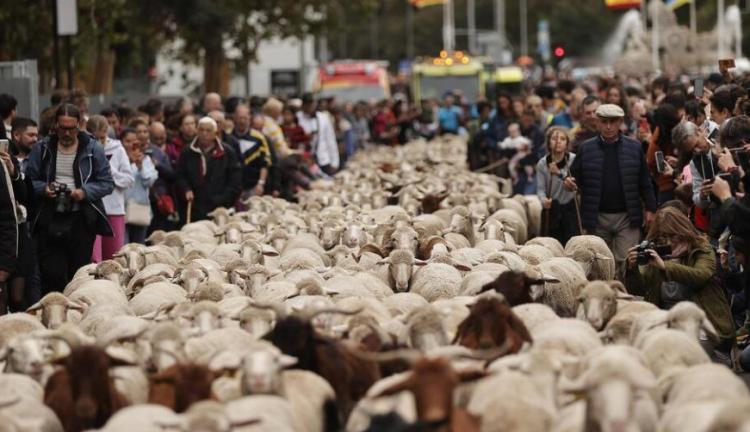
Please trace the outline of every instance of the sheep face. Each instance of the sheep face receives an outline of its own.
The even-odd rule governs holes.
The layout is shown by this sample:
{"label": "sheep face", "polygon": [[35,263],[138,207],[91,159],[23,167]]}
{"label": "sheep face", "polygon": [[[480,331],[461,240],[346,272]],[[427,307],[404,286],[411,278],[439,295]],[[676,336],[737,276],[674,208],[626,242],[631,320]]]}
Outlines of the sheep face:
{"label": "sheep face", "polygon": [[48,362],[48,357],[46,340],[42,338],[31,336],[21,336],[11,340],[4,348],[0,349],[0,360],[4,359],[6,363],[4,372],[24,374],[27,375],[38,382],[44,385],[44,380],[51,374],[52,369]]}
{"label": "sheep face", "polygon": [[259,350],[247,354],[243,359],[242,372],[242,392],[244,395],[259,394],[280,394],[282,390],[281,387],[280,374],[283,369],[292,366],[297,362],[297,358],[269,350]]}
{"label": "sheep face", "polygon": [[67,322],[67,314],[68,310],[84,311],[86,307],[84,304],[72,301],[58,293],[50,293],[37,303],[31,306],[27,311],[29,313],[34,313],[41,310],[41,321],[48,329],[58,329],[63,323]]}
{"label": "sheep face", "polygon": [[222,327],[222,318],[214,310],[208,309],[204,309],[196,312],[194,316],[194,323],[193,325],[198,335],[203,335],[211,331]]}
{"label": "sheep face", "polygon": [[320,238],[320,244],[325,250],[329,250],[339,244],[341,239],[341,235],[345,228],[336,224],[326,223],[321,227]]}
{"label": "sheep face", "polygon": [[158,371],[162,371],[176,364],[181,359],[182,343],[176,340],[165,339],[151,344],[151,349],[152,353],[151,360],[151,364],[154,369]]}
{"label": "sheep face", "polygon": [[524,342],[531,342],[531,337],[522,321],[512,311],[508,304],[495,297],[479,298],[475,304],[470,306],[470,314],[459,326],[454,342],[472,349],[488,349],[498,347],[505,347],[510,352],[519,352]]}
{"label": "sheep face", "polygon": [[597,331],[602,330],[607,323],[615,314],[617,310],[617,299],[616,292],[603,282],[596,282],[588,284],[582,291],[578,299],[577,318],[589,322]]}
{"label": "sheep face", "polygon": [[415,254],[419,245],[418,240],[418,233],[413,229],[409,227],[403,227],[395,230],[390,237],[390,244],[393,249],[402,249],[410,251]]}
{"label": "sheep face", "polygon": [[367,238],[365,230],[363,225],[354,223],[349,223],[345,228],[343,232],[342,240],[344,245],[351,248],[356,248],[361,246],[367,242]]}
{"label": "sheep face", "polygon": [[425,265],[426,262],[414,259],[413,255],[408,251],[394,250],[388,258],[381,260],[378,264],[383,265],[388,264],[389,280],[393,288],[398,292],[404,292],[408,291],[414,265]]}
{"label": "sheep face", "polygon": [[251,314],[244,314],[239,318],[239,327],[256,337],[261,338],[273,329],[273,318],[269,316],[264,316],[264,314],[260,314],[255,311],[257,313]]}

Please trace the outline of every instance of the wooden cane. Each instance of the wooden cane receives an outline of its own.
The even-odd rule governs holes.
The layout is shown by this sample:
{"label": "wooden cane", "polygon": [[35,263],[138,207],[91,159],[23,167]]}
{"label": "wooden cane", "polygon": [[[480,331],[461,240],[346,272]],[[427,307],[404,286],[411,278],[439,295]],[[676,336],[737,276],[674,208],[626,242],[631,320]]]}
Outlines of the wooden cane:
{"label": "wooden cane", "polygon": [[581,217],[580,210],[580,206],[578,193],[576,192],[574,196],[574,200],[576,212],[577,222],[578,227],[580,236],[584,234]]}
{"label": "wooden cane", "polygon": [[191,223],[192,206],[193,202],[192,200],[189,200],[187,204],[187,215],[186,222],[187,224]]}
{"label": "wooden cane", "polygon": [[[544,222],[543,227],[543,236],[549,236],[549,227],[551,211],[551,207],[549,208],[543,208],[543,218]],[[547,183],[546,196],[547,200],[551,198],[552,174],[549,174],[549,179]]]}

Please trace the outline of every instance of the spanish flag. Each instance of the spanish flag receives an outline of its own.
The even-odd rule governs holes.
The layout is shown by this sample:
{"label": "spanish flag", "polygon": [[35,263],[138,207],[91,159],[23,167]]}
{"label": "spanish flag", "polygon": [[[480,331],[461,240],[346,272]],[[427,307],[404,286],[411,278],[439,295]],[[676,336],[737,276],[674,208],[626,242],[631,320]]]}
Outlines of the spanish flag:
{"label": "spanish flag", "polygon": [[444,0],[408,0],[411,5],[415,8],[418,9],[422,9],[422,8],[431,6],[440,5],[444,3]]}
{"label": "spanish flag", "polygon": [[639,7],[641,6],[641,0],[605,0],[606,6],[611,9],[620,10],[629,9]]}
{"label": "spanish flag", "polygon": [[666,2],[667,6],[674,10],[678,8],[687,4],[691,3],[691,0],[667,0]]}

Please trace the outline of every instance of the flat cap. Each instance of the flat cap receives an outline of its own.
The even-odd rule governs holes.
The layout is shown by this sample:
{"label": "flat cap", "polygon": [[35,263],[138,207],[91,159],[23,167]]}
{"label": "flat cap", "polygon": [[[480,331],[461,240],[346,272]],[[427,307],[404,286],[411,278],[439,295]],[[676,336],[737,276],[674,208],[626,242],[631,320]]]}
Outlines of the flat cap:
{"label": "flat cap", "polygon": [[613,104],[603,104],[598,107],[595,113],[598,117],[605,118],[622,118],[625,114],[623,110],[620,106]]}

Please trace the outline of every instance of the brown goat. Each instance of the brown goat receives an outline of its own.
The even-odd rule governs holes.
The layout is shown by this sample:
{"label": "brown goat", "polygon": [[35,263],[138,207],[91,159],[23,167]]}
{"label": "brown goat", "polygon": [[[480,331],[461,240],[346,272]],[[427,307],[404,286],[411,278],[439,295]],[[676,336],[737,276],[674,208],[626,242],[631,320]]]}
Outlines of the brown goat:
{"label": "brown goat", "polygon": [[211,390],[212,383],[216,377],[213,372],[204,366],[192,364],[176,364],[150,377],[149,403],[164,405],[178,413],[185,412],[193,403],[203,400],[215,398]]}
{"label": "brown goat", "polygon": [[503,295],[511,307],[519,305],[534,302],[530,295],[532,285],[544,284],[545,280],[531,278],[525,272],[513,271],[508,270],[502,273],[493,281],[483,286],[481,292],[493,290]]}
{"label": "brown goat", "polygon": [[[357,401],[364,396],[371,385],[381,377],[377,363],[359,358],[353,354],[350,347],[339,341],[319,334],[313,327],[309,317],[288,316],[279,319],[274,329],[264,338],[274,344],[285,354],[296,357],[298,361],[295,368],[308,370],[318,374],[329,382],[336,394],[336,401],[342,418],[346,419]],[[362,347],[351,347],[358,349]]]}
{"label": "brown goat", "polygon": [[448,360],[441,358],[432,359],[426,358],[421,358],[414,363],[411,373],[404,380],[394,384],[380,392],[377,396],[388,396],[404,391],[409,391],[413,394],[417,412],[417,429],[441,432],[472,432],[480,430],[480,419],[464,410],[453,406],[454,391],[460,383],[474,380],[484,377],[485,373],[481,371],[469,371],[455,372]]}
{"label": "brown goat", "polygon": [[422,198],[421,203],[422,210],[424,214],[432,214],[440,209],[441,202],[447,198],[450,194],[447,192],[439,195],[431,194],[427,194]]}
{"label": "brown goat", "polygon": [[78,432],[84,430],[101,428],[114,413],[129,404],[127,400],[116,389],[110,374],[110,367],[130,365],[116,359],[112,358],[101,348],[89,345],[85,345],[73,348],[67,357],[56,360],[55,363],[64,367],[52,375],[46,384],[44,401],[55,413],[61,421],[66,432]]}
{"label": "brown goat", "polygon": [[517,353],[522,347],[525,342],[532,343],[532,337],[521,320],[511,309],[507,302],[497,297],[482,297],[470,307],[470,314],[459,326],[453,343],[457,343],[471,349],[487,349],[503,347],[506,354]]}

